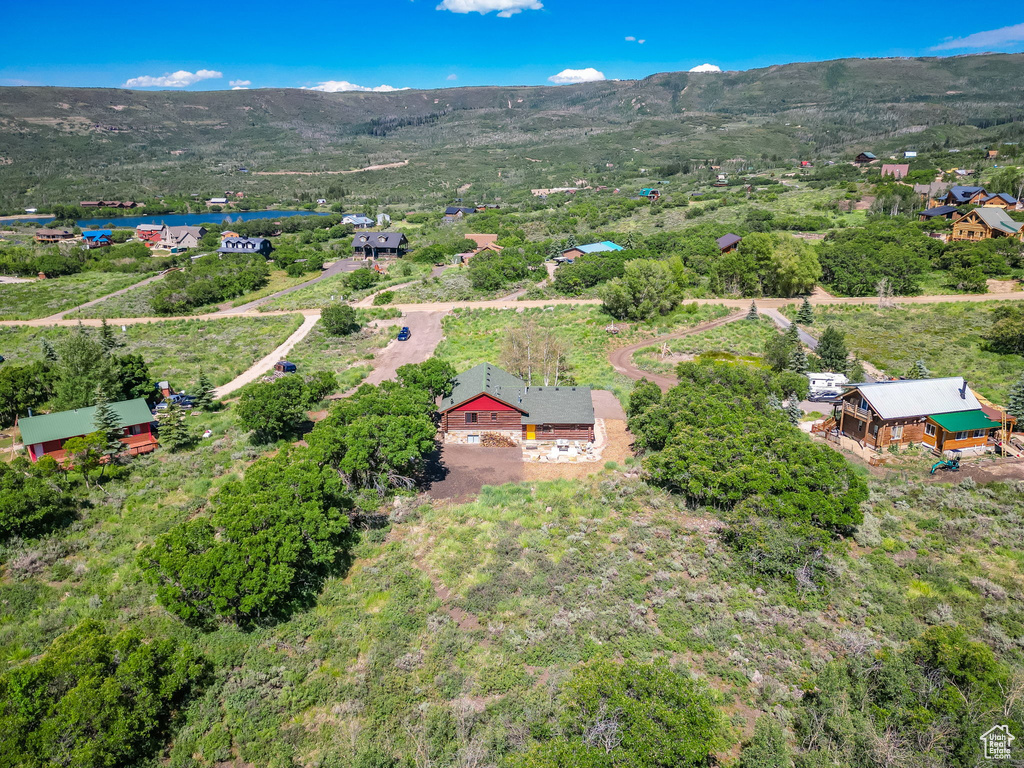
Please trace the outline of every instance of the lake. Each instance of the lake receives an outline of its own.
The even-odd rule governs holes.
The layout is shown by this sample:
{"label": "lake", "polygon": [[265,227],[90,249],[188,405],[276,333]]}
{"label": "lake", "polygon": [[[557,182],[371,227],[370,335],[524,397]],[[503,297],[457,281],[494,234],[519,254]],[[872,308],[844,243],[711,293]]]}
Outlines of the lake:
{"label": "lake", "polygon": [[[171,214],[119,217],[107,220],[101,218],[77,220],[76,224],[83,229],[98,227],[103,228],[114,228],[131,229],[143,224],[164,224],[171,226],[197,225],[207,223],[226,224],[257,219],[271,218],[275,219],[296,216],[324,216],[328,213],[300,210],[263,210],[222,213]],[[19,223],[30,222],[45,223],[52,220],[53,216],[25,216],[9,223]]]}

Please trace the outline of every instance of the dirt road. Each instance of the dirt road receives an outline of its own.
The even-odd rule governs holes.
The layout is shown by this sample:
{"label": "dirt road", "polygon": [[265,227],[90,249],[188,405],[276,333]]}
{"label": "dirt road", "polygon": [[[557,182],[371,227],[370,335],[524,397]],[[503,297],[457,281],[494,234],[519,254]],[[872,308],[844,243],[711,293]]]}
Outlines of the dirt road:
{"label": "dirt road", "polygon": [[260,306],[270,301],[305,288],[336,275],[353,271],[361,267],[361,263],[351,259],[341,259],[326,268],[316,277],[304,282],[242,305],[222,310],[216,314],[223,315],[244,313],[254,311]]}
{"label": "dirt road", "polygon": [[618,372],[634,380],[645,378],[655,383],[665,392],[677,383],[677,378],[673,376],[646,372],[636,367],[632,360],[633,354],[640,349],[658,345],[667,341],[685,337],[712,329],[741,319],[745,317],[745,312],[740,312],[678,332],[635,343],[612,351],[609,357],[612,367]]}
{"label": "dirt road", "polygon": [[123,289],[111,293],[86,303],[41,319],[43,322],[56,322],[64,319],[66,315],[72,314],[80,310],[96,305],[110,298],[124,294],[164,278],[165,273],[160,273]]}
{"label": "dirt road", "polygon": [[287,357],[292,348],[308,334],[319,319],[319,315],[311,315],[305,317],[301,326],[278,347],[233,380],[222,386],[215,388],[214,393],[215,398],[221,398],[256,380],[272,368],[275,363]]}
{"label": "dirt road", "polygon": [[373,363],[374,371],[365,379],[365,383],[377,384],[394,378],[397,368],[405,364],[422,362],[430,358],[442,337],[441,321],[445,313],[437,311],[409,313],[399,325],[409,326],[411,333],[410,339],[404,342],[394,339],[376,355]]}
{"label": "dirt road", "polygon": [[306,172],[298,171],[254,172],[254,175],[300,175],[304,176],[325,175],[341,175],[388,169],[402,167],[408,165],[409,159],[401,161],[387,164],[371,165],[363,168],[337,171]]}

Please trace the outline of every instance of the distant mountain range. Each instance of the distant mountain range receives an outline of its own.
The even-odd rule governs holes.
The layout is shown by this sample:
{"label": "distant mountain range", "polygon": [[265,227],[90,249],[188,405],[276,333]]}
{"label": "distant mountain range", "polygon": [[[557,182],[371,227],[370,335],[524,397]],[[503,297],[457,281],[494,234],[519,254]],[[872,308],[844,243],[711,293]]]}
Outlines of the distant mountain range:
{"label": "distant mountain range", "polygon": [[[347,187],[375,194],[407,195],[439,185],[473,183],[484,188],[516,181],[540,186],[595,169],[652,166],[682,159],[839,154],[866,142],[883,145],[935,141],[935,126],[987,128],[1024,119],[1024,54],[990,54],[947,58],[855,59],[782,65],[742,72],[657,74],[638,81],[607,81],[568,86],[472,87],[380,93],[271,89],[195,92],[48,87],[3,87],[0,91],[0,204],[7,208],[29,202],[66,202],[77,194],[123,198],[182,191],[215,192],[241,165],[253,172],[342,170],[407,159],[411,164],[383,185],[376,174],[343,177]],[[231,186],[256,191],[302,186],[302,177],[249,177]],[[495,168],[505,169],[499,183]]]}

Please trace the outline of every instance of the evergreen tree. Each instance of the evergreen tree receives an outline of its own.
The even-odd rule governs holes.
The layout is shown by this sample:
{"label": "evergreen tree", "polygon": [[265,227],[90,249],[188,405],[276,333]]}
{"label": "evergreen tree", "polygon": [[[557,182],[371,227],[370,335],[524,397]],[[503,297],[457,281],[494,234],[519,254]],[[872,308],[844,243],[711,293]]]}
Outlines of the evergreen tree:
{"label": "evergreen tree", "polygon": [[867,375],[865,370],[860,361],[855,358],[849,365],[847,374],[851,382],[861,383],[867,381]]}
{"label": "evergreen tree", "polygon": [[636,249],[640,244],[639,238],[636,232],[632,231],[627,234],[624,243],[624,247],[627,249]]}
{"label": "evergreen tree", "polygon": [[786,342],[792,349],[800,345],[799,330],[795,323],[790,323],[783,335],[786,341]]}
{"label": "evergreen tree", "polygon": [[816,350],[822,362],[823,370],[841,373],[845,373],[849,367],[848,356],[848,351],[845,345],[843,333],[828,325],[820,338]]}
{"label": "evergreen tree", "polygon": [[783,410],[783,406],[781,401],[777,395],[773,392],[769,392],[767,399],[767,404],[771,409],[778,410]]}
{"label": "evergreen tree", "polygon": [[806,325],[811,325],[814,321],[814,316],[813,309],[807,297],[805,297],[801,306],[796,316],[796,321],[801,324]]}
{"label": "evergreen tree", "polygon": [[757,719],[753,736],[750,742],[745,744],[736,768],[788,768],[792,763],[784,732],[778,721],[768,715],[763,715]]}
{"label": "evergreen tree", "polygon": [[101,322],[99,337],[100,344],[105,352],[109,354],[123,345],[121,341],[117,339],[112,328],[108,324],[106,318],[103,318]]}
{"label": "evergreen tree", "polygon": [[207,376],[205,370],[201,370],[195,389],[193,396],[193,407],[203,411],[208,411],[213,410],[215,401],[214,388]]}
{"label": "evergreen tree", "polygon": [[103,435],[104,443],[103,454],[113,459],[119,453],[124,450],[125,446],[120,439],[124,434],[124,430],[102,387],[98,386],[95,393],[96,409],[94,415],[93,423],[95,430]]}
{"label": "evergreen tree", "polygon": [[803,414],[798,401],[794,395],[792,394],[785,410],[792,424],[795,426],[799,424]]}
{"label": "evergreen tree", "polygon": [[48,340],[44,338],[41,343],[43,355],[45,360],[50,363],[57,362],[58,358],[57,353],[52,344]]}
{"label": "evergreen tree", "polygon": [[752,301],[749,309],[745,319],[753,321],[757,321],[759,317],[758,311],[755,302]]}
{"label": "evergreen tree", "polygon": [[1007,403],[1007,411],[1019,420],[1024,418],[1024,374],[1020,379],[1010,387]]}
{"label": "evergreen tree", "polygon": [[808,368],[808,359],[805,351],[802,345],[798,343],[794,348],[791,354],[788,369],[796,373],[803,374],[807,372]]}
{"label": "evergreen tree", "polygon": [[570,234],[565,242],[565,250],[575,248],[578,244],[575,234]]}
{"label": "evergreen tree", "polygon": [[556,258],[562,253],[562,249],[557,241],[552,241],[548,249],[547,254],[548,258]]}
{"label": "evergreen tree", "polygon": [[185,421],[185,412],[175,404],[171,402],[159,424],[159,432],[158,437],[160,445],[172,452],[176,452],[188,446],[194,442],[194,437]]}
{"label": "evergreen tree", "polygon": [[925,379],[930,377],[931,373],[923,360],[919,359],[913,365],[911,369],[908,373],[907,378],[914,379]]}

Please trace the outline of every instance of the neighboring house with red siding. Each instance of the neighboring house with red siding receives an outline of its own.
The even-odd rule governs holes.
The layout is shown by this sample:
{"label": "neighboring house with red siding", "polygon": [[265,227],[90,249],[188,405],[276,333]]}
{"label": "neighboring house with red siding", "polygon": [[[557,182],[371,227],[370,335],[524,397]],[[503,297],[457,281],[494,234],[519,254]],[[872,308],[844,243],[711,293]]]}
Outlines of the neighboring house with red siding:
{"label": "neighboring house with red siding", "polygon": [[[95,406],[73,410],[54,413],[20,419],[18,424],[23,442],[33,463],[46,454],[61,462],[65,458],[64,443],[71,438],[81,437],[96,431],[95,420]],[[116,415],[125,435],[120,438],[131,455],[153,451],[158,444],[152,430],[153,416],[145,400],[139,397],[133,400],[110,403],[111,408]]]}
{"label": "neighboring house with red siding", "polygon": [[499,434],[516,442],[568,440],[593,443],[595,418],[591,390],[589,386],[529,386],[525,381],[493,365],[483,363],[457,376],[454,380],[453,394],[440,403],[441,429],[445,442],[478,443],[484,433]]}

